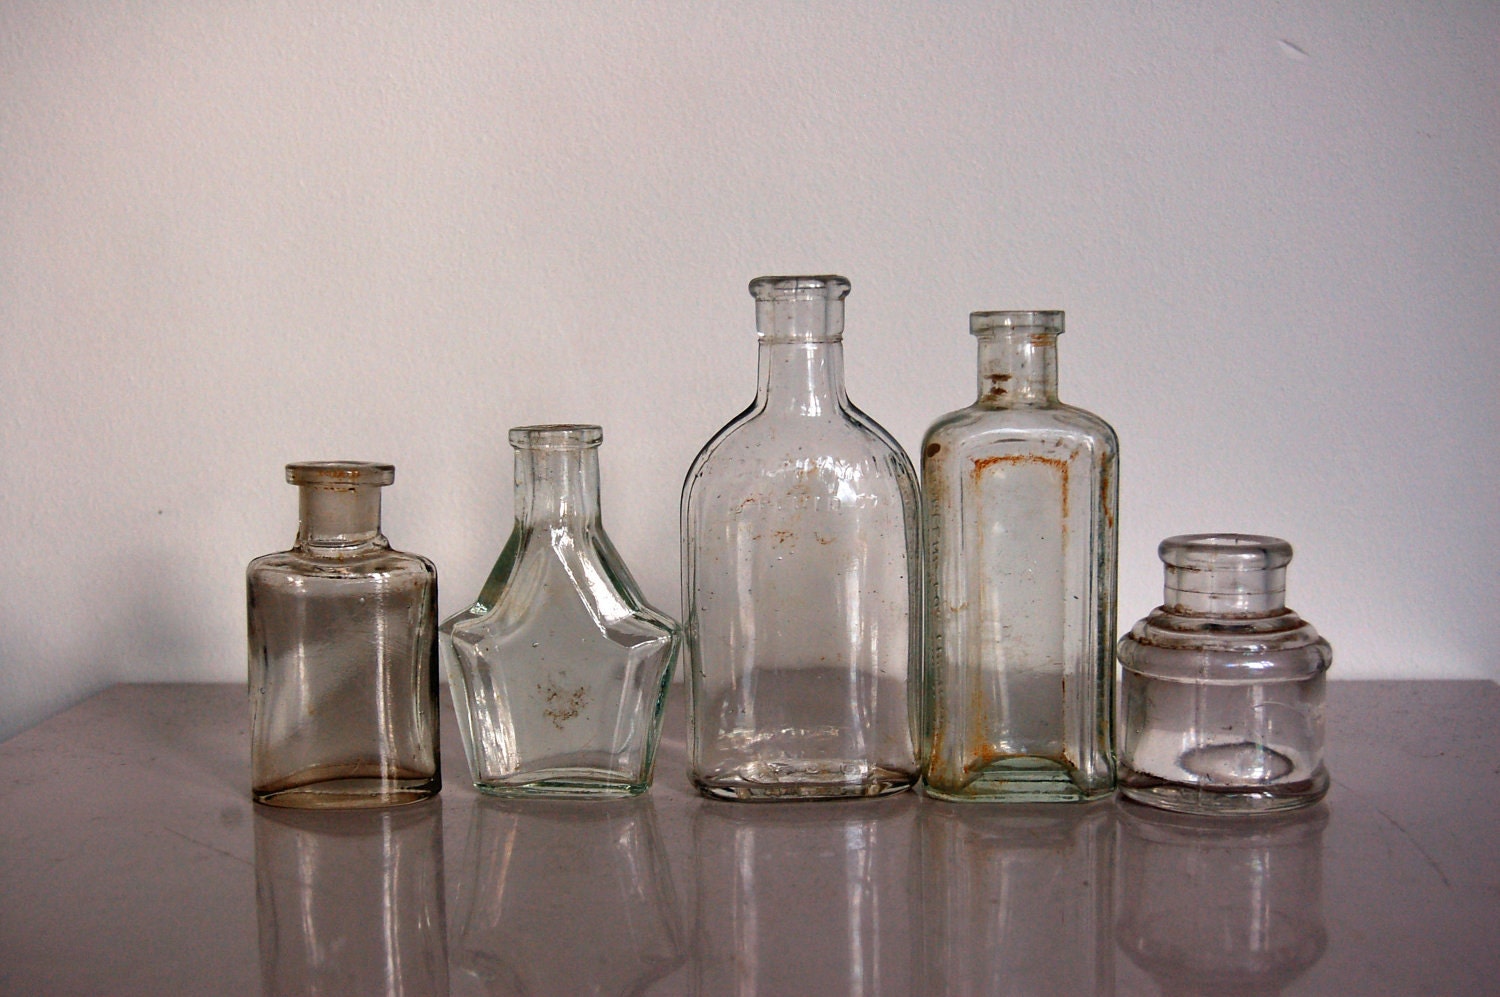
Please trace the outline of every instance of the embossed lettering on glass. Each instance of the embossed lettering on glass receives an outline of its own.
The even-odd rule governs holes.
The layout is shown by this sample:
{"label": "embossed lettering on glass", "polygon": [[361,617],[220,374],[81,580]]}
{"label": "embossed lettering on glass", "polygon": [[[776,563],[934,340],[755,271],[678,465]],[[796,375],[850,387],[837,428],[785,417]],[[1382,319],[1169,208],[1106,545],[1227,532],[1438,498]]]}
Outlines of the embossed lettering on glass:
{"label": "embossed lettering on glass", "polygon": [[681,638],[677,623],[647,605],[638,587],[604,530],[600,513],[598,451],[603,431],[594,425],[551,425],[514,428],[508,437],[515,450],[515,528],[474,604],[443,622],[440,632],[462,736],[476,788],[500,796],[617,797],[643,793],[651,782],[666,692]]}
{"label": "embossed lettering on glass", "polygon": [[1207,813],[1264,812],[1306,806],[1325,795],[1330,781],[1323,762],[1326,673],[1332,661],[1331,646],[1285,604],[1285,578],[1292,545],[1276,537],[1233,534],[1199,534],[1167,538],[1158,547],[1165,571],[1164,602],[1118,644],[1121,672],[1120,773],[1122,793],[1135,801],[1173,810]]}
{"label": "embossed lettering on glass", "polygon": [[437,573],[430,560],[391,549],[380,528],[380,489],[394,481],[392,465],[349,462],[310,462],[287,465],[287,480],[300,488],[300,526],[293,549],[252,560],[247,571],[251,721],[252,794],[258,802],[300,808],[354,808],[413,803],[440,790],[436,656]]}
{"label": "embossed lettering on glass", "polygon": [[1063,330],[1062,311],[973,312],[969,324],[979,343],[979,398],[973,405],[940,418],[927,432],[922,450],[927,586],[924,722],[924,785],[929,796],[958,801],[1084,801],[1109,794],[1115,785],[1111,742],[1117,529],[1118,445],[1113,430],[1098,417],[1057,400],[1057,337]]}
{"label": "embossed lettering on glass", "polygon": [[756,400],[705,445],[687,474],[682,501],[683,595],[690,652],[689,754],[691,779],[706,795],[746,801],[882,795],[908,788],[918,774],[907,682],[919,662],[920,600],[917,481],[909,460],[894,439],[850,402],[844,390],[842,333],[848,281],[841,277],[762,277],[751,283],[760,343]]}

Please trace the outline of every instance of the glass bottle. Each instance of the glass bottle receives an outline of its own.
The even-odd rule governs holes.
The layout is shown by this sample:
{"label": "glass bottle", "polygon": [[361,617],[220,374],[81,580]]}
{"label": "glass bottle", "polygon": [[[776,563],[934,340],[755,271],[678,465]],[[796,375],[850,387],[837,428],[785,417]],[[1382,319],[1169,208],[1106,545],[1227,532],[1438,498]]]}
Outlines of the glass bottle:
{"label": "glass bottle", "polygon": [[1328,791],[1329,779],[1323,760],[1326,672],[1332,661],[1331,645],[1285,604],[1285,574],[1293,553],[1290,543],[1274,537],[1231,534],[1200,534],[1170,537],[1159,545],[1165,576],[1163,604],[1135,626],[1119,645],[1122,709],[1119,736],[1121,790],[1130,799],[1167,809],[1195,813],[1241,813],[1285,810],[1314,803]]}
{"label": "glass bottle", "polygon": [[620,797],[640,794],[650,787],[667,688],[681,640],[678,624],[650,607],[605,532],[600,514],[598,449],[603,433],[596,425],[542,425],[511,429],[508,440],[515,451],[515,526],[476,602],[442,623],[440,635],[462,736],[476,788],[489,794],[511,797]]}
{"label": "glass bottle", "polygon": [[262,803],[301,808],[357,808],[412,803],[436,794],[440,788],[436,656],[437,573],[428,559],[392,549],[380,529],[380,489],[395,479],[392,465],[354,462],[306,462],[286,465],[286,480],[300,488],[300,524],[294,548],[252,560],[247,571],[253,798]]}
{"label": "glass bottle", "polygon": [[920,590],[916,477],[909,460],[893,438],[849,402],[844,389],[842,335],[847,280],[837,276],[761,277],[751,282],[759,336],[759,378],[756,400],[706,444],[687,474],[682,501],[683,597],[690,652],[689,760],[691,779],[706,796],[745,800],[874,796],[907,789],[918,776],[906,685],[919,660]]}
{"label": "glass bottle", "polygon": [[969,328],[978,339],[979,397],[973,405],[939,418],[926,434],[922,451],[927,583],[924,719],[924,781],[928,795],[944,799],[978,801],[1084,801],[1110,794],[1115,783],[1111,744],[1117,529],[1116,522],[1118,444],[1111,426],[1088,412],[1060,403],[1057,394],[1057,336],[1064,330],[1061,311],[973,312]]}

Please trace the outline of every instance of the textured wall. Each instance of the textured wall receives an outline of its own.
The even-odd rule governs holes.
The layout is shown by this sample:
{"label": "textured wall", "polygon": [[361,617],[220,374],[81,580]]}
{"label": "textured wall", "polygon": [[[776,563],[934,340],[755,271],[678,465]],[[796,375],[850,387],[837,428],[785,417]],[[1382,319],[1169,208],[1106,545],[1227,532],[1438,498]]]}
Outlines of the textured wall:
{"label": "textured wall", "polygon": [[1210,528],[1278,533],[1296,544],[1289,599],[1335,643],[1337,676],[1500,676],[1495,563],[1500,451],[1500,7],[1490,3],[1206,4],[721,4],[113,3],[11,0],[0,7],[0,579],[0,737],[116,680],[233,680],[244,675],[243,564],[292,540],[296,501],[280,470],[291,459],[374,458],[398,465],[385,516],[392,541],[439,562],[445,615],[472,598],[510,526],[508,426],[541,420],[602,422],[605,522],[652,600],[677,612],[677,493],[693,453],[753,395],[755,354],[749,278],[767,272],[839,272],[853,280],[846,338],[851,396],[913,450],[927,422],[973,398],[970,309],[1063,307],[1062,397],[1106,416],[1123,439],[1121,624],[1159,601],[1158,538]]}

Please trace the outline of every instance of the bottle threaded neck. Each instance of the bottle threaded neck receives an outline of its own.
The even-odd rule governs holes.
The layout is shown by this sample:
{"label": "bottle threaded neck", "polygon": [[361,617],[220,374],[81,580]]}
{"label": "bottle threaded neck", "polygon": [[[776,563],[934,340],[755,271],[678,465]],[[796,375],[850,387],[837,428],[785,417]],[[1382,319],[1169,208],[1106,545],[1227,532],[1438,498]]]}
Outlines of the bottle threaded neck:
{"label": "bottle threaded neck", "polygon": [[970,332],[978,339],[978,392],[982,402],[998,406],[1039,406],[1057,402],[1057,338],[1064,330],[1063,311],[983,311],[970,314]]}
{"label": "bottle threaded neck", "polygon": [[364,544],[380,538],[381,489],[394,481],[394,466],[389,464],[348,461],[322,462],[299,462],[286,465],[286,481],[299,487],[299,519],[298,544],[322,547],[343,547]]}
{"label": "bottle threaded neck", "polygon": [[1270,536],[1224,533],[1173,536],[1162,541],[1157,551],[1165,566],[1163,605],[1168,611],[1196,615],[1258,616],[1276,613],[1284,610],[1286,568],[1292,557],[1292,546],[1285,540]]}
{"label": "bottle threaded neck", "polygon": [[556,424],[518,427],[509,431],[509,441],[515,449],[515,505],[517,521],[534,526],[564,522],[596,521],[600,516],[598,448],[603,438],[601,426],[586,424]]}
{"label": "bottle threaded neck", "polygon": [[751,281],[748,288],[756,301],[756,325],[761,342],[836,342],[841,340],[844,324],[844,300],[852,287],[847,279],[836,275],[810,276],[764,276]]}

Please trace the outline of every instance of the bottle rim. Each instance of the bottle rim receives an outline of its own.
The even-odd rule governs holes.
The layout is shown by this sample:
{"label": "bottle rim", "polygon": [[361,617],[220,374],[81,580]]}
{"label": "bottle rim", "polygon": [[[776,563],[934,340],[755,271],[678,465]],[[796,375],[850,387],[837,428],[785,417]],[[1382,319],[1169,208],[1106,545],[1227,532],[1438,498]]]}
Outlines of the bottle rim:
{"label": "bottle rim", "polygon": [[749,282],[749,292],[758,301],[811,300],[842,300],[850,293],[851,283],[847,278],[837,275],[773,276],[758,277]]}
{"label": "bottle rim", "polygon": [[1059,310],[996,310],[970,312],[970,331],[972,335],[981,337],[1012,333],[1033,334],[1061,334],[1064,330],[1065,311]]}
{"label": "bottle rim", "polygon": [[508,435],[510,445],[517,449],[584,449],[600,446],[603,436],[601,426],[593,424],[538,424],[511,428]]}
{"label": "bottle rim", "polygon": [[356,487],[383,487],[393,483],[395,470],[394,465],[385,463],[338,460],[334,461],[305,461],[289,463],[285,466],[286,482],[299,486],[310,485]]}

